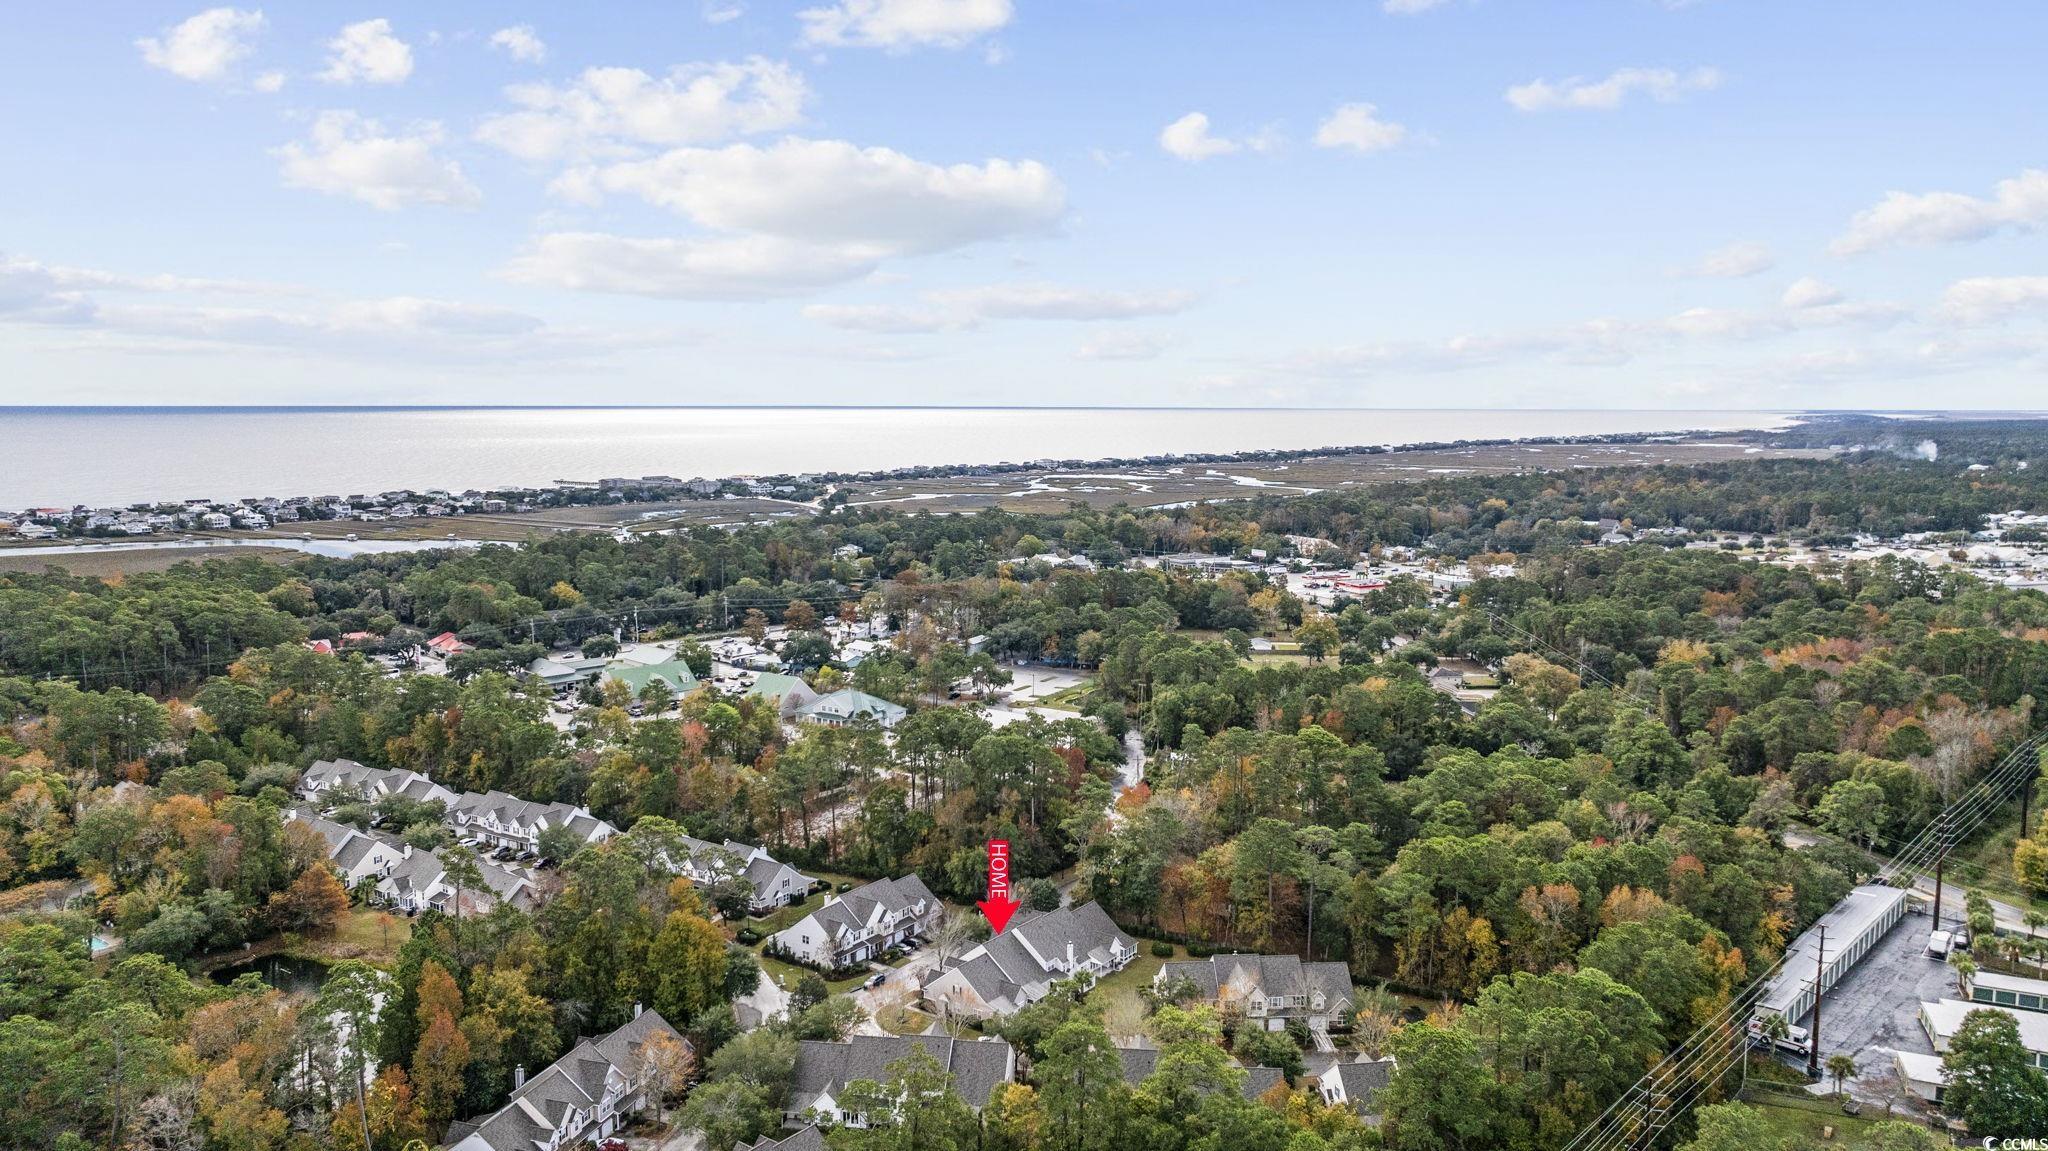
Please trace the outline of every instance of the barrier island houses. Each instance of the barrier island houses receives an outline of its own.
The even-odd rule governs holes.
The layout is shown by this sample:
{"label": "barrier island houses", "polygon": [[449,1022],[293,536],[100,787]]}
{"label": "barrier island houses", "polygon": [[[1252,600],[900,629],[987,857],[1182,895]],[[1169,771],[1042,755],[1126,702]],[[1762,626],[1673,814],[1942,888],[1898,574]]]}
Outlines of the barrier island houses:
{"label": "barrier island houses", "polygon": [[422,802],[437,801],[444,805],[446,822],[456,835],[484,849],[538,854],[540,833],[554,827],[566,827],[583,843],[597,843],[617,833],[617,829],[582,807],[563,803],[529,801],[501,792],[455,792],[436,783],[423,773],[409,770],[372,768],[349,759],[319,760],[306,770],[297,786],[300,797],[319,806],[331,808],[334,789],[351,791],[372,803],[389,796],[402,796]]}

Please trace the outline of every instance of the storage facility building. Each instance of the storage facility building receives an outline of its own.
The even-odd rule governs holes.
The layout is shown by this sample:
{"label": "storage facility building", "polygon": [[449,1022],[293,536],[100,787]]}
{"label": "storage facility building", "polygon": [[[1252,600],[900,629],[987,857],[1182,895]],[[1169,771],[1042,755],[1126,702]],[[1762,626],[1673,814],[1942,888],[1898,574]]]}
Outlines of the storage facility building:
{"label": "storage facility building", "polygon": [[[1814,1001],[1814,982],[1818,957],[1822,992],[1835,987],[1905,914],[1907,893],[1904,889],[1875,884],[1859,885],[1793,942],[1779,971],[1756,1003],[1754,1017],[1760,1021],[1774,1015],[1782,1016],[1787,1023],[1796,1024],[1811,1011]],[[1821,957],[1821,932],[1826,933],[1826,955]]]}

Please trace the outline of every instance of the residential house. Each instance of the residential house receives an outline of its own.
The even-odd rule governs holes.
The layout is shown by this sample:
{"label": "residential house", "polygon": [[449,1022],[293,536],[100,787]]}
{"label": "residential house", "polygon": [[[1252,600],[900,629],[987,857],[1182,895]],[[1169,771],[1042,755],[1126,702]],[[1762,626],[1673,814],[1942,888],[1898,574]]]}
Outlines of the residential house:
{"label": "residential house", "polygon": [[[1135,1088],[1151,1076],[1156,1069],[1160,1052],[1153,1048],[1117,1048],[1125,1082]],[[1285,1074],[1281,1069],[1263,1066],[1242,1067],[1246,1075],[1240,1085],[1240,1091],[1245,1099],[1257,1100],[1275,1087],[1285,1085]]]}
{"label": "residential house", "polygon": [[286,823],[298,823],[317,833],[326,844],[328,861],[336,870],[344,886],[352,889],[366,878],[385,876],[402,857],[403,849],[353,827],[294,810],[285,812]]}
{"label": "residential house", "polygon": [[726,878],[735,878],[747,884],[752,892],[750,914],[760,915],[786,904],[800,902],[807,897],[813,880],[788,865],[775,860],[761,847],[728,840],[721,845],[685,836],[684,840],[690,856],[680,864],[680,871],[699,885],[712,885]]}
{"label": "residential house", "polygon": [[750,1145],[743,1140],[735,1144],[734,1151],[826,1151],[826,1144],[821,1130],[815,1126],[807,1126],[779,1141],[764,1135]]}
{"label": "residential house", "polygon": [[1389,1083],[1395,1064],[1391,1055],[1375,1060],[1360,1056],[1335,1060],[1315,1074],[1313,1084],[1325,1103],[1332,1106],[1344,1106],[1370,1121],[1376,1122],[1379,1111],[1374,1102],[1376,1094]]}
{"label": "residential house", "polygon": [[1098,977],[1123,969],[1136,955],[1136,942],[1117,927],[1097,904],[1092,902],[1047,912],[1019,909],[1007,929],[949,963],[946,970],[927,982],[922,992],[933,1009],[974,1019],[1006,1016],[1044,997],[1055,982],[1085,973]]}
{"label": "residential house", "polygon": [[423,850],[403,845],[402,855],[377,885],[378,900],[409,915],[431,908],[445,912],[465,915],[482,914],[502,902],[523,910],[533,910],[539,898],[531,874],[485,858],[476,861],[481,884],[458,884],[449,874],[442,849]]}
{"label": "residential house", "polygon": [[556,802],[544,803],[524,800],[502,792],[454,792],[435,783],[424,774],[409,770],[372,768],[350,759],[317,761],[304,772],[296,788],[300,797],[326,808],[333,807],[336,788],[372,803],[387,796],[402,795],[421,802],[438,801],[445,806],[445,822],[462,840],[484,850],[538,851],[540,833],[552,827],[568,826],[583,844],[599,842],[617,833],[617,829],[580,806]]}
{"label": "residential house", "polygon": [[908,713],[904,707],[851,688],[846,688],[820,697],[798,707],[795,712],[796,718],[801,722],[833,727],[846,726],[863,717],[871,719],[886,730],[894,727]]}
{"label": "residential house", "polygon": [[516,1085],[507,1104],[491,1115],[450,1125],[444,1141],[452,1151],[554,1151],[578,1144],[593,1144],[616,1133],[633,1115],[654,1103],[646,1091],[652,1074],[642,1055],[648,1043],[660,1037],[688,1048],[690,1044],[657,1011],[636,1009],[635,1018],[603,1038],[584,1038],[569,1052],[532,1079],[523,1079],[523,1070],[515,1073]]}
{"label": "residential house", "polygon": [[877,881],[829,899],[825,904],[789,928],[771,935],[769,942],[782,953],[825,971],[837,970],[863,963],[893,947],[914,943],[930,935],[943,913],[942,905],[916,874]]}
{"label": "residential house", "polygon": [[1304,962],[1296,955],[1273,956],[1230,954],[1199,960],[1167,962],[1155,976],[1154,987],[1162,989],[1184,978],[1193,984],[1197,1001],[1236,1013],[1270,1031],[1284,1030],[1289,1020],[1301,1019],[1313,1030],[1325,1030],[1348,1011],[1354,1002],[1348,966],[1341,962]]}
{"label": "residential house", "polygon": [[784,1105],[784,1117],[793,1124],[812,1116],[853,1127],[868,1127],[871,1116],[842,1109],[841,1100],[849,1083],[857,1081],[886,1082],[890,1067],[922,1048],[951,1079],[951,1092],[978,1111],[999,1085],[1016,1081],[1017,1055],[1008,1043],[1000,1040],[960,1040],[937,1035],[907,1037],[856,1035],[845,1042],[801,1041],[789,1093]]}

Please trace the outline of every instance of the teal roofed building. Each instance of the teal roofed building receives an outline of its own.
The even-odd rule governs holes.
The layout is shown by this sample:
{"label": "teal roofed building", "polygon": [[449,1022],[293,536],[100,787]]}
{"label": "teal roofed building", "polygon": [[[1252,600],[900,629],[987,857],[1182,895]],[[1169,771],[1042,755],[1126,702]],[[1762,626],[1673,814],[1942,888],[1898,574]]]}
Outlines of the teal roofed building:
{"label": "teal roofed building", "polygon": [[604,681],[616,681],[624,683],[636,699],[650,682],[659,681],[664,683],[675,696],[680,697],[695,691],[699,682],[687,663],[679,658],[660,663],[644,664],[626,660],[615,661],[606,668],[603,674]]}
{"label": "teal roofed building", "polygon": [[798,676],[780,673],[762,672],[745,691],[745,696],[773,702],[783,716],[788,717],[819,698],[817,692]]}

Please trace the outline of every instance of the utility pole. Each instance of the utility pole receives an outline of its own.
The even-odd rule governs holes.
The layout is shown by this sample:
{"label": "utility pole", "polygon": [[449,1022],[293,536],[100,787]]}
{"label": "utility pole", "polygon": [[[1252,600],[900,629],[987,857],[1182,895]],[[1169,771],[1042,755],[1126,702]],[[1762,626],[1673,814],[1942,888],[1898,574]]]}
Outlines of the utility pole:
{"label": "utility pole", "polygon": [[1820,927],[1816,960],[1816,977],[1814,985],[1814,1000],[1812,1026],[1810,1037],[1808,1069],[1809,1077],[1817,1078],[1819,1074],[1819,1058],[1822,1021],[1822,1004],[1825,963],[1826,927],[1824,923]]}
{"label": "utility pole", "polygon": [[1948,840],[1946,830],[1946,811],[1936,818],[1936,838],[1937,856],[1935,868],[1935,897],[1933,909],[1933,930],[1941,931],[1942,917],[1943,879],[1945,860],[1948,848]]}
{"label": "utility pole", "polygon": [[2029,773],[2023,781],[2021,796],[2021,807],[2020,838],[2025,840],[2028,836],[2028,824],[2032,790],[2036,777],[2036,773]]}

